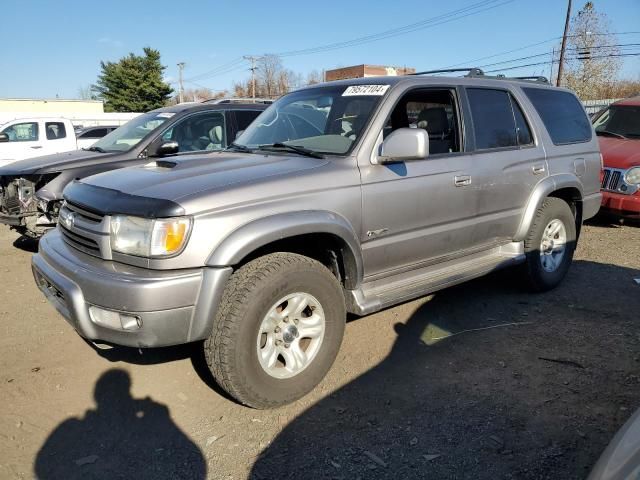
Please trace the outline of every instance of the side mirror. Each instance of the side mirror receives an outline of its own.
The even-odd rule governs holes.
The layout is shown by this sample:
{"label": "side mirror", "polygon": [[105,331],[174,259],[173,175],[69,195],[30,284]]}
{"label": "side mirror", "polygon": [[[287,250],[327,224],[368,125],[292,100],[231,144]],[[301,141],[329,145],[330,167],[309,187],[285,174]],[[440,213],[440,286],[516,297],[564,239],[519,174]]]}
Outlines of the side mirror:
{"label": "side mirror", "polygon": [[160,144],[155,150],[155,152],[150,152],[150,156],[154,156],[161,157],[169,155],[177,154],[179,151],[179,146],[178,142],[172,141],[168,141]]}
{"label": "side mirror", "polygon": [[5,133],[0,133],[0,143],[10,142],[9,141],[9,136]]}
{"label": "side mirror", "polygon": [[429,137],[426,130],[419,128],[400,128],[393,131],[384,141],[380,147],[380,150],[374,163],[381,164],[418,160],[427,158],[429,151]]}

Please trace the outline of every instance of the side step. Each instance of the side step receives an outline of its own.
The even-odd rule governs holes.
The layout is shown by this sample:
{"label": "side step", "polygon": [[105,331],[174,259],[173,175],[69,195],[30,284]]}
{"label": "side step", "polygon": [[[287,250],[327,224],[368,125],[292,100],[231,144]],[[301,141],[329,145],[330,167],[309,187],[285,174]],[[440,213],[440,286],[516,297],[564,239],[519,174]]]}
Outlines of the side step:
{"label": "side step", "polygon": [[358,315],[366,315],[402,302],[408,301],[463,282],[479,277],[496,270],[523,262],[525,258],[523,242],[513,242],[508,244],[463,257],[405,272],[363,284],[359,289],[345,291],[348,311]]}

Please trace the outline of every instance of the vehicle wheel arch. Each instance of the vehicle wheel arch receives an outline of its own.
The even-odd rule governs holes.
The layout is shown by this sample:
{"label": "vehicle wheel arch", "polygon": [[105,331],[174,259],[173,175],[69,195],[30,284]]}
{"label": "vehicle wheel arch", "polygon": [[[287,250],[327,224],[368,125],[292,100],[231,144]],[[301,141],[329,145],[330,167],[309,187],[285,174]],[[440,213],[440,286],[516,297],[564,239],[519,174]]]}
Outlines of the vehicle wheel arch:
{"label": "vehicle wheel arch", "polygon": [[343,217],[330,211],[309,211],[290,212],[263,217],[243,225],[232,232],[211,252],[206,263],[210,266],[230,266],[237,268],[260,256],[276,252],[285,252],[301,254],[320,261],[335,274],[346,290],[358,288],[363,276],[363,263],[358,238],[349,222]]}
{"label": "vehicle wheel arch", "polygon": [[516,241],[522,241],[527,234],[537,211],[542,205],[545,199],[549,197],[559,198],[566,202],[570,207],[574,215],[576,222],[576,230],[578,237],[579,235],[582,223],[582,207],[583,191],[581,182],[576,176],[568,174],[552,175],[543,180],[537,185],[529,198],[528,202],[523,211],[522,219],[514,239]]}

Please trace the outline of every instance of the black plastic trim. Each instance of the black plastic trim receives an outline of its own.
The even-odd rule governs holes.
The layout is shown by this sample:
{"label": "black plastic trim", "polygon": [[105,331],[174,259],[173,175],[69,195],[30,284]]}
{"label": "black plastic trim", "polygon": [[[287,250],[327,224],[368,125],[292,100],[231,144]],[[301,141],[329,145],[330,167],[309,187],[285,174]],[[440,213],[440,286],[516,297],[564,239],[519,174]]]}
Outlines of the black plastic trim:
{"label": "black plastic trim", "polygon": [[63,197],[70,202],[90,211],[104,215],[117,214],[129,215],[147,218],[161,218],[181,216],[185,214],[184,208],[171,200],[145,197],[125,193],[117,190],[94,186],[75,180],[64,189]]}

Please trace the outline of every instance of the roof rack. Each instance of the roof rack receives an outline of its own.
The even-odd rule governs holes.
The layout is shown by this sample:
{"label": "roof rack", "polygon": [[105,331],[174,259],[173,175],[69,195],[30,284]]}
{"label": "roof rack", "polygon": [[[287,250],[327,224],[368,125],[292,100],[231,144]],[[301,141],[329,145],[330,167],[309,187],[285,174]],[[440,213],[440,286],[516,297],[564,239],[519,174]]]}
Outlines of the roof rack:
{"label": "roof rack", "polygon": [[486,75],[482,69],[477,67],[472,67],[470,68],[460,68],[444,69],[425,71],[413,73],[408,75],[425,75],[443,73],[466,72],[468,73],[464,77],[479,77],[497,79],[514,80],[529,81],[550,84],[549,80],[543,76],[528,76],[508,77],[503,74],[499,74],[494,76]]}
{"label": "roof rack", "polygon": [[475,67],[465,68],[445,69],[425,71],[408,74],[411,75],[424,75],[442,73],[469,72],[465,75],[471,77],[476,76],[484,76],[484,72],[479,68]]}

